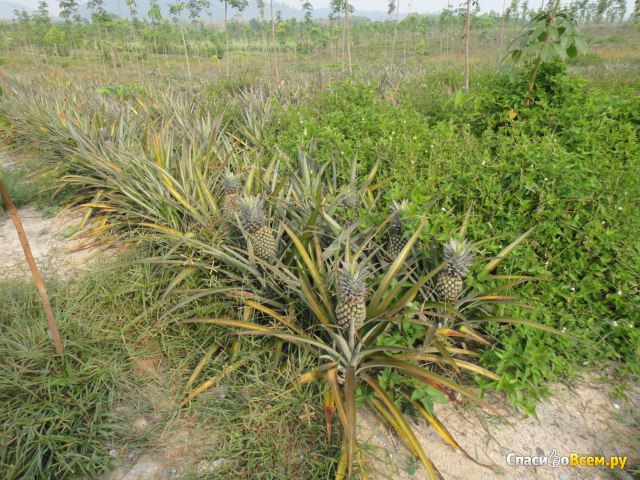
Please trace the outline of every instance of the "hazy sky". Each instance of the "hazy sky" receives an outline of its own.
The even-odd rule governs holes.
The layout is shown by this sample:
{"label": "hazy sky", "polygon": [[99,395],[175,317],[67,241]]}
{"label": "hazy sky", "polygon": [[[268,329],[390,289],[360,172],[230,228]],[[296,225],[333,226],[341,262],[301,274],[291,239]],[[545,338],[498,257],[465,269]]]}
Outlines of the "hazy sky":
{"label": "hazy sky", "polygon": [[[447,4],[447,0],[400,0],[400,12],[405,13],[409,11],[418,13],[437,12],[441,11]],[[386,11],[389,0],[350,0],[350,3],[357,9]],[[503,0],[478,0],[482,11],[488,11],[493,10],[502,12]],[[314,7],[328,7],[330,0],[310,0]],[[293,0],[278,0],[284,3],[299,8],[302,2]],[[540,0],[531,0],[530,3],[531,8],[537,8],[540,4]],[[627,11],[631,12],[633,8],[633,0],[627,0]],[[464,0],[450,0],[451,5],[455,7],[462,3]],[[562,0],[562,3],[569,3],[569,0]],[[511,1],[507,0],[507,6]]]}
{"label": "hazy sky", "polygon": [[[418,13],[439,12],[447,5],[448,0],[400,0],[400,13],[406,13],[409,11]],[[350,0],[356,9],[387,11],[388,0]],[[502,11],[503,0],[479,0],[481,11]],[[8,0],[16,3],[35,8],[38,0]],[[310,0],[314,8],[328,7],[330,0]],[[58,0],[48,0],[51,13],[55,15],[58,11]],[[299,8],[302,2],[298,0],[278,0],[281,2]],[[627,14],[633,10],[633,4],[634,0],[627,0]],[[452,6],[456,7],[464,1],[462,0],[449,0]],[[541,0],[530,0],[530,7],[536,8]],[[562,0],[562,3],[569,3],[571,0]],[[122,0],[122,5],[126,4],[125,0]],[[506,0],[508,6],[511,0]],[[80,0],[82,4],[86,0]],[[256,0],[248,0],[253,3]]]}

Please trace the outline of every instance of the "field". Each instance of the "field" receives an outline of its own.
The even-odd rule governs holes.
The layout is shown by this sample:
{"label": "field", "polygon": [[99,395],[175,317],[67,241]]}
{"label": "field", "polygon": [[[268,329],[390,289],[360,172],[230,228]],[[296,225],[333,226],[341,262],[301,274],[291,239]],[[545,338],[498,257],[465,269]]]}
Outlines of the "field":
{"label": "field", "polygon": [[[504,470],[503,448],[477,452],[490,428],[501,442],[520,441],[529,449],[597,455],[628,455],[626,469],[566,469],[567,478],[639,478],[640,283],[640,33],[634,21],[579,23],[581,34],[572,35],[573,20],[552,10],[511,23],[475,16],[467,59],[461,23],[414,27],[410,16],[394,34],[392,22],[354,23],[350,38],[340,22],[306,29],[286,22],[254,32],[234,20],[229,45],[223,32],[176,21],[138,27],[126,20],[72,24],[0,23],[0,179],[24,220],[49,295],[65,351],[55,354],[42,304],[27,268],[21,262],[8,215],[0,218],[0,312],[0,477],[4,479],[135,478],[301,479],[348,478],[548,478]],[[511,39],[531,31],[522,47],[512,47]],[[539,37],[549,25],[570,27]],[[573,432],[591,440],[571,445]]]}

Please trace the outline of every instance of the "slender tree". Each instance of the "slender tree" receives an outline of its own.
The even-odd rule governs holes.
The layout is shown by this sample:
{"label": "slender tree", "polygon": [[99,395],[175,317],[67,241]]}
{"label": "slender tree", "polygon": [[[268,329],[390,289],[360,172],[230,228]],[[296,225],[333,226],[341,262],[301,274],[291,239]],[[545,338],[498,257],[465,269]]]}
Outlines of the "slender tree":
{"label": "slender tree", "polygon": [[157,28],[162,18],[162,15],[158,0],[150,0],[149,4],[150,7],[147,13],[150,23],[152,27],[152,32],[154,44],[154,53],[157,54],[159,53],[158,49],[157,40]]}
{"label": "slender tree", "polygon": [[71,19],[77,12],[78,6],[78,0],[59,0],[59,16],[64,19],[67,24],[70,25]]}
{"label": "slender tree", "polygon": [[345,25],[345,38],[347,55],[348,61],[349,73],[351,74],[353,73],[352,64],[351,50],[350,45],[350,11],[352,8],[350,4],[349,5],[349,0],[344,0]]}
{"label": "slender tree", "polygon": [[598,0],[595,9],[595,23],[602,23],[605,17],[605,15],[611,4],[611,0]]}
{"label": "slender tree", "polygon": [[184,26],[182,21],[181,12],[185,9],[186,5],[181,1],[179,1],[171,5],[169,10],[176,20],[180,30],[183,44],[185,58],[188,76],[189,80],[192,78],[191,73],[187,44],[184,30]]}
{"label": "slender tree", "polygon": [[313,7],[310,1],[306,0],[307,1],[302,1],[302,3],[301,7],[304,14],[303,16],[305,25],[308,27],[310,27],[312,23],[312,19]]}
{"label": "slender tree", "polygon": [[279,84],[279,77],[278,64],[276,48],[277,47],[276,42],[276,37],[275,33],[276,29],[274,17],[273,0],[270,0],[270,10],[271,24],[272,38],[272,42],[274,57],[274,62],[276,70],[276,80]]}
{"label": "slender tree", "polygon": [[613,9],[612,18],[613,22],[623,22],[626,14],[627,9],[626,0],[613,0],[612,11]]}
{"label": "slender tree", "polygon": [[79,21],[78,8],[78,0],[59,0],[59,16],[64,19],[66,35],[70,46],[70,52],[72,55],[75,43],[73,36],[72,23],[72,19],[77,22]]}
{"label": "slender tree", "polygon": [[[138,55],[138,41],[137,36],[138,20],[138,16],[137,5],[135,0],[126,0],[127,6],[130,14],[131,20],[130,24],[133,41],[134,50]],[[137,67],[140,72],[140,65],[136,62]],[[133,67],[133,61],[129,55],[130,61]]]}
{"label": "slender tree", "polygon": [[[407,38],[408,36],[406,31],[405,30],[403,45],[403,64],[406,64],[407,56]],[[407,19],[411,19],[411,10],[412,4],[411,0],[409,0],[407,12]],[[409,31],[411,31],[411,26],[409,26]]]}
{"label": "slender tree", "polygon": [[[392,46],[392,62],[396,61],[395,60],[395,50],[397,38],[398,23],[399,5],[399,1],[401,0],[394,0],[397,2],[394,6],[395,19],[394,24],[394,28]],[[390,1],[389,8],[390,10],[391,8],[391,3]]]}
{"label": "slender tree", "polygon": [[466,0],[466,16],[465,39],[465,83],[464,88],[467,92],[469,89],[469,56],[470,34],[471,12],[471,0]]}
{"label": "slender tree", "polygon": [[91,19],[97,36],[98,47],[102,55],[102,64],[105,76],[107,72],[104,58],[106,54],[106,47],[103,43],[102,34],[103,27],[110,18],[104,7],[104,3],[103,0],[89,0],[86,5],[91,15]]}
{"label": "slender tree", "polygon": [[51,24],[51,20],[48,7],[48,3],[44,0],[40,0],[38,3],[37,10],[34,19],[36,24],[43,32],[47,30]]}

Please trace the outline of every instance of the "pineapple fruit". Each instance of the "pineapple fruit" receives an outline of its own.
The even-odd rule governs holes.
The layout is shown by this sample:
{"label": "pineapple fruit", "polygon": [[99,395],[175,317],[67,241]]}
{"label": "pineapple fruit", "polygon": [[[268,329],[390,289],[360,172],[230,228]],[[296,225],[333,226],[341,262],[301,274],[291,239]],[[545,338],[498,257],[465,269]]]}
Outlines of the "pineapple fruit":
{"label": "pineapple fruit", "polygon": [[349,328],[353,322],[356,331],[360,329],[364,323],[366,316],[366,303],[368,292],[366,284],[367,271],[353,262],[343,262],[338,274],[338,300],[335,311],[337,324],[342,328]]}
{"label": "pineapple fruit", "polygon": [[340,202],[341,206],[345,209],[345,214],[342,223],[343,227],[348,227],[352,225],[356,220],[355,214],[353,213],[354,209],[358,206],[358,198],[355,190],[350,187],[345,193],[343,197]]}
{"label": "pineapple fruit", "polygon": [[235,223],[236,219],[236,216],[240,214],[238,203],[239,194],[241,187],[241,183],[239,178],[230,172],[227,172],[222,182],[222,187],[224,194],[222,205],[222,213],[224,220],[230,223]]}
{"label": "pineapple fruit", "polygon": [[251,243],[255,255],[262,260],[267,261],[271,261],[276,255],[276,242],[273,230],[265,225],[264,200],[257,196],[245,196],[238,201],[240,223],[245,233],[247,241]]}
{"label": "pineapple fruit", "polygon": [[446,263],[436,282],[436,293],[439,300],[444,301],[455,301],[459,299],[463,292],[464,288],[464,279],[467,275],[469,266],[473,258],[472,245],[465,240],[459,241],[452,238],[444,248],[444,259]]}
{"label": "pineapple fruit", "polygon": [[387,251],[390,257],[393,258],[399,256],[406,243],[405,239],[403,238],[404,228],[402,216],[407,203],[404,199],[402,202],[393,201],[393,211],[397,212],[394,217],[390,221],[390,226],[386,244]]}

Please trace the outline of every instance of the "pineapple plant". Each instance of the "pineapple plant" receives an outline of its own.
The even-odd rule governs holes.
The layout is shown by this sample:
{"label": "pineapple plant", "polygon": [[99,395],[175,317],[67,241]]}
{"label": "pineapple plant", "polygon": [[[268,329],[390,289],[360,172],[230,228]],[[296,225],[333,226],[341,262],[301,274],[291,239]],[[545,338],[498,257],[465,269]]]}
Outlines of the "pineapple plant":
{"label": "pineapple plant", "polygon": [[347,329],[353,323],[356,331],[360,329],[364,323],[366,316],[366,303],[368,292],[366,284],[367,271],[366,268],[361,268],[356,262],[343,262],[338,274],[338,300],[335,311],[337,323],[339,327]]}
{"label": "pineapple plant", "polygon": [[358,206],[358,198],[356,192],[353,188],[349,188],[345,193],[340,202],[340,204],[345,210],[345,214],[341,224],[345,227],[348,227],[353,224],[356,220],[354,213],[354,209]]}
{"label": "pineapple plant", "polygon": [[239,177],[230,172],[227,172],[224,177],[222,183],[222,187],[224,194],[222,205],[222,212],[223,218],[228,222],[233,224],[236,220],[236,216],[240,214],[238,203],[238,199],[241,188],[241,183]]}
{"label": "pineapple plant", "polygon": [[258,196],[245,196],[239,200],[238,206],[240,211],[239,215],[240,223],[245,233],[247,242],[251,243],[255,255],[262,260],[269,261],[273,259],[276,255],[276,242],[273,230],[266,223],[266,219],[264,211],[264,202],[262,198]]}
{"label": "pineapple plant", "polygon": [[472,245],[465,240],[460,240],[452,239],[444,246],[444,259],[446,263],[436,282],[436,294],[441,301],[454,301],[459,299],[464,289],[464,279],[467,275],[469,266],[473,258]]}
{"label": "pineapple plant", "polygon": [[398,202],[394,201],[392,209],[393,211],[397,212],[390,222],[390,226],[386,244],[387,251],[391,258],[399,256],[406,242],[403,237],[404,229],[402,214],[408,202],[404,201]]}

